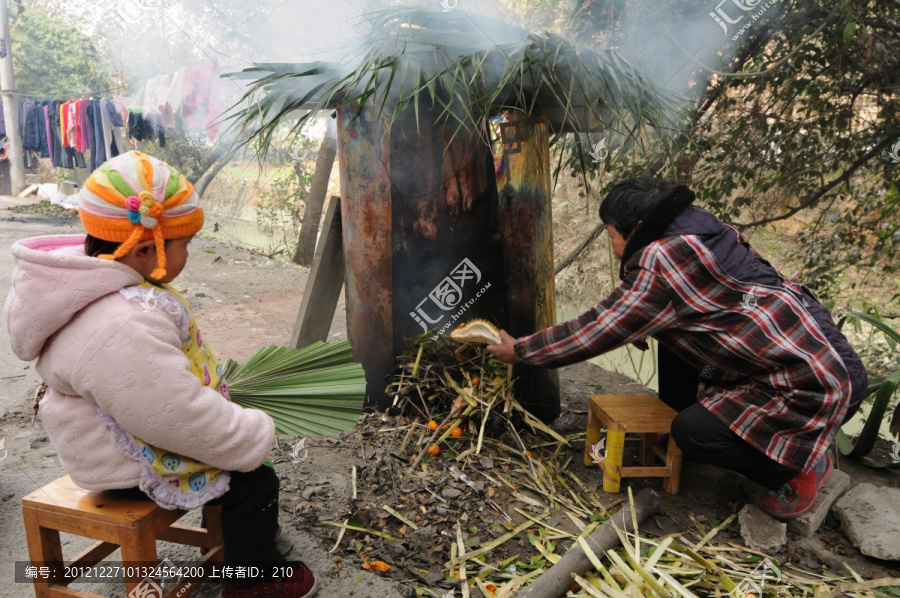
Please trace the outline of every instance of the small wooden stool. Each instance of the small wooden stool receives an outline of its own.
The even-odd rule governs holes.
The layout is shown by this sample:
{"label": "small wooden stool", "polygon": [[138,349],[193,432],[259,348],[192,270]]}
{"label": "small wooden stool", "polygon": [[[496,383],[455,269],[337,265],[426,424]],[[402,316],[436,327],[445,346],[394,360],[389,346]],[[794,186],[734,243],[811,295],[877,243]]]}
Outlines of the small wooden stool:
{"label": "small wooden stool", "polygon": [[[669,433],[671,424],[677,412],[652,395],[591,395],[590,401],[584,462],[588,466],[596,464],[588,452],[600,441],[601,427],[607,427],[605,459],[599,464],[604,471],[603,490],[610,493],[620,492],[621,477],[664,477],[664,491],[675,494],[679,490],[682,454],[670,434],[666,453],[656,446],[656,434]],[[623,452],[626,433],[640,433],[640,455],[641,467],[622,467]],[[664,466],[654,466],[655,455],[663,461]]]}
{"label": "small wooden stool", "polygon": [[[174,524],[188,511],[163,509],[154,502],[119,498],[109,493],[87,491],[79,487],[66,475],[24,497],[22,504],[25,527],[31,563],[49,568],[50,578],[34,577],[36,598],[61,597],[91,597],[96,595],[67,588],[77,577],[65,577],[65,567],[90,567],[99,563],[116,549],[121,548],[126,591],[129,596],[159,596],[159,580],[144,576],[127,574],[128,564],[149,566],[157,562],[156,539],[195,547],[207,547],[209,552],[192,565],[191,569],[202,570],[202,575],[185,579],[165,594],[164,598],[187,596],[200,586],[213,565],[223,561],[223,543],[220,518],[221,507],[205,507],[207,527],[203,528]],[[67,563],[63,558],[59,532],[67,532],[99,541]]]}

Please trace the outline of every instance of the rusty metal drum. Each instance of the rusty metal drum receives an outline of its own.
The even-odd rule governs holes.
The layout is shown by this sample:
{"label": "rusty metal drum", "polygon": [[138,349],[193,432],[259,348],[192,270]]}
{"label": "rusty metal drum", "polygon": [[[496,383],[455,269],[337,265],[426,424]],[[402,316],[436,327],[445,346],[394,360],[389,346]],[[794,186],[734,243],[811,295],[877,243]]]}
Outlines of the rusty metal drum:
{"label": "rusty metal drum", "polygon": [[[356,359],[362,363],[367,375],[369,405],[384,406],[385,390],[392,373],[394,357],[406,347],[405,340],[431,330],[446,336],[458,325],[475,317],[489,320],[518,337],[555,323],[555,313],[548,131],[541,121],[503,121],[502,151],[494,152],[482,135],[461,130],[420,108],[418,122],[411,110],[399,117],[390,127],[367,105],[356,118],[354,108],[338,109],[341,208],[347,280],[348,333]],[[560,410],[557,371],[516,366],[517,397],[525,407],[546,421],[554,418]]]}

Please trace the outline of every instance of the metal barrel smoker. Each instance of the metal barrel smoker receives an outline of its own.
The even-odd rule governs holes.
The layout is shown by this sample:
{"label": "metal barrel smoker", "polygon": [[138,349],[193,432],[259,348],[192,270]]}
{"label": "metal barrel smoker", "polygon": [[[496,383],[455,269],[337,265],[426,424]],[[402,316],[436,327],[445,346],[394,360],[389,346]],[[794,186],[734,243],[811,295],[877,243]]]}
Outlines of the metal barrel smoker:
{"label": "metal barrel smoker", "polygon": [[[387,407],[385,389],[393,370],[394,357],[405,348],[405,340],[431,329],[447,335],[458,325],[476,317],[490,320],[517,338],[556,323],[548,125],[541,117],[498,121],[502,146],[495,156],[483,137],[438,121],[434,114],[419,109],[418,119],[409,109],[390,126],[367,104],[354,119],[354,106],[338,109],[338,148],[341,185],[341,213],[346,274],[348,333],[356,360],[363,364],[368,382],[367,404]],[[516,365],[516,398],[530,411],[547,422],[560,412],[558,373],[554,370]]]}

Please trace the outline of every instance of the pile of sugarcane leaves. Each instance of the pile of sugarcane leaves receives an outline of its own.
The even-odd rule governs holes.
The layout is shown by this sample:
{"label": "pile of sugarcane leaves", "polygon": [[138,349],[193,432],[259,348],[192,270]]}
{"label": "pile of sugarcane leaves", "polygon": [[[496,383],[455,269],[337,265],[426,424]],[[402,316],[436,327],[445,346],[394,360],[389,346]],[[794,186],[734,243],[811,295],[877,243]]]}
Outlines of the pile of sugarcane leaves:
{"label": "pile of sugarcane leaves", "polygon": [[694,597],[830,596],[851,595],[884,598],[900,596],[896,580],[865,581],[860,577],[807,572],[731,542],[722,547],[710,544],[717,533],[734,521],[734,514],[710,530],[695,544],[676,534],[658,538],[639,532],[636,520],[630,531],[616,527],[622,545],[599,555],[584,540],[622,507],[628,496],[603,505],[598,494],[566,467],[576,456],[568,444],[582,435],[562,436],[529,414],[513,399],[511,368],[484,351],[483,347],[421,336],[410,343],[410,349],[399,357],[395,376],[387,391],[394,405],[386,414],[370,415],[361,438],[366,459],[352,470],[352,505],[344,521],[324,522],[338,528],[332,554],[354,554],[366,569],[376,570],[414,587],[417,596],[505,597],[525,588],[558,561],[570,547],[580,546],[595,568],[582,577],[575,574],[567,595],[604,597],[673,596]]}

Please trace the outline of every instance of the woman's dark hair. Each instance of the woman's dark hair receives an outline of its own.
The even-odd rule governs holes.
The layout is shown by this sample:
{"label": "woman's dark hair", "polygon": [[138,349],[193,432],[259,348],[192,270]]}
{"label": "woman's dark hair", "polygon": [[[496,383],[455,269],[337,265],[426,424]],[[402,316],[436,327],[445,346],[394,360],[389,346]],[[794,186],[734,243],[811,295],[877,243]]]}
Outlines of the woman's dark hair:
{"label": "woman's dark hair", "polygon": [[599,210],[599,215],[602,222],[607,225],[612,225],[623,237],[628,237],[634,230],[639,222],[664,198],[671,194],[677,185],[666,180],[643,177],[626,180],[614,185],[601,204]]}
{"label": "woman's dark hair", "polygon": [[121,244],[120,242],[115,242],[99,239],[90,235],[86,235],[84,246],[85,254],[91,257],[96,257],[107,254],[113,254]]}

